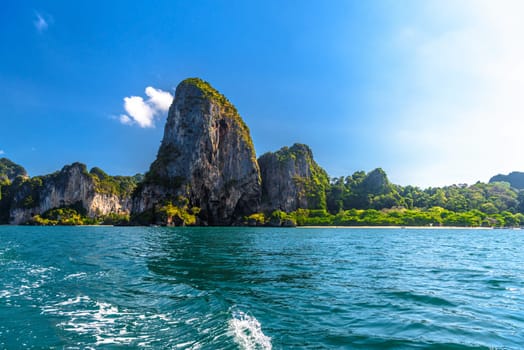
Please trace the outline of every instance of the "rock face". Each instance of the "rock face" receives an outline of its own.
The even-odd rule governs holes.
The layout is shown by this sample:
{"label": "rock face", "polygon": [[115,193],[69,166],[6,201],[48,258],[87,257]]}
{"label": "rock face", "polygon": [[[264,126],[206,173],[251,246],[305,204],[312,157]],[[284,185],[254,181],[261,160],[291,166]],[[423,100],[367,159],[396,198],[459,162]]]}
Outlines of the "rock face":
{"label": "rock face", "polygon": [[200,208],[199,224],[218,225],[229,225],[258,210],[261,190],[260,185],[260,174],[249,130],[231,103],[208,83],[196,78],[189,78],[178,84],[174,101],[170,108],[162,142],[156,159],[152,164],[144,182],[133,203],[133,213],[139,213],[152,209],[156,205],[183,196],[189,200],[190,206]]}
{"label": "rock face", "polygon": [[128,213],[131,205],[130,194],[124,197],[105,189],[99,178],[92,174],[88,173],[85,164],[76,163],[64,167],[61,171],[50,175],[25,179],[16,180],[12,185],[13,193],[9,206],[9,224],[20,224],[26,222],[36,215],[40,215],[51,209],[68,206],[82,207],[90,218],[111,213]]}
{"label": "rock face", "polygon": [[294,144],[291,148],[285,147],[274,153],[270,152],[263,155],[258,159],[262,180],[262,201],[261,208],[263,211],[270,212],[276,210],[281,210],[287,212],[295,211],[299,208],[316,209],[323,209],[326,205],[326,191],[329,186],[329,179],[326,172],[314,161],[312,151],[308,146],[301,144]]}
{"label": "rock face", "polygon": [[11,184],[14,181],[21,181],[24,179],[28,178],[26,170],[21,166],[17,164],[6,158],[0,158],[0,224],[5,224],[9,222],[9,213],[11,198],[12,197]]}
{"label": "rock face", "polygon": [[0,158],[0,184],[7,182],[12,182],[17,176],[28,177],[26,170],[21,166],[17,164],[6,158]]}
{"label": "rock face", "polygon": [[489,181],[489,183],[498,182],[506,182],[510,183],[510,186],[517,189],[521,190],[524,189],[524,173],[522,172],[518,172],[514,171],[516,172],[512,172],[507,175],[500,174],[492,177]]}

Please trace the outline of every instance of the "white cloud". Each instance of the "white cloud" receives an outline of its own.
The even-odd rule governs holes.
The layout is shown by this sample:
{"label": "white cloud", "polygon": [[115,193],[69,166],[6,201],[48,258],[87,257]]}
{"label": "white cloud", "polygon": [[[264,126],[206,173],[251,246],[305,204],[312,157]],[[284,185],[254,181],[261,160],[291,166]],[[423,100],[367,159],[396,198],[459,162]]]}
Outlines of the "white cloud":
{"label": "white cloud", "polygon": [[47,29],[49,25],[48,20],[45,19],[43,15],[37,12],[35,15],[36,17],[33,23],[37,31],[41,33]]}
{"label": "white cloud", "polygon": [[120,115],[119,119],[122,124],[128,125],[132,124],[133,121],[132,120],[130,117],[124,114]]}
{"label": "white cloud", "polygon": [[4,155],[6,153],[2,150],[0,150],[0,155]]}
{"label": "white cloud", "polygon": [[146,100],[139,96],[124,97],[124,107],[127,113],[120,115],[119,120],[122,124],[129,125],[135,124],[143,128],[150,128],[155,126],[155,118],[164,113],[167,112],[173,100],[173,95],[170,93],[150,86],[145,89],[145,93],[149,98]]}
{"label": "white cloud", "polygon": [[153,119],[155,114],[155,110],[148,104],[144,101],[142,97],[134,96],[129,97],[124,97],[124,107],[126,111],[133,120],[141,127],[153,127]]}
{"label": "white cloud", "polygon": [[173,100],[173,96],[168,92],[163,91],[149,86],[145,90],[146,95],[150,98],[148,102],[161,112],[167,112]]}
{"label": "white cloud", "polygon": [[432,21],[437,16],[438,28],[436,32],[422,24],[399,32],[401,39],[408,33],[412,40],[403,42],[403,49],[410,53],[412,68],[408,80],[421,96],[406,96],[407,106],[395,119],[395,125],[390,126],[391,140],[399,147],[391,152],[406,162],[399,165],[395,177],[402,178],[404,183],[412,183],[424,186],[487,181],[491,176],[516,170],[524,170],[524,159],[517,156],[524,147],[524,106],[522,95],[524,88],[524,43],[522,39],[524,24],[520,17],[524,10],[524,2],[507,0],[498,2],[476,0],[457,3],[440,1],[430,4],[439,11],[432,11]]}

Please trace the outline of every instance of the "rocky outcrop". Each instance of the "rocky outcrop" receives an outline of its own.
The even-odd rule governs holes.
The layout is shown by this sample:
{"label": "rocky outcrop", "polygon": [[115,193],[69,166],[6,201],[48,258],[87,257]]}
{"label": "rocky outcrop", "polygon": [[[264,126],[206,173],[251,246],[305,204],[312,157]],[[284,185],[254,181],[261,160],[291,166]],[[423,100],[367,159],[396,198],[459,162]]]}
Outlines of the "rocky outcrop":
{"label": "rocky outcrop", "polygon": [[187,198],[190,206],[200,208],[199,223],[205,225],[229,225],[258,210],[261,190],[260,185],[260,174],[256,159],[255,152],[248,128],[239,115],[235,107],[221,94],[205,81],[195,78],[185,80],[178,85],[173,103],[170,108],[162,142],[156,159],[152,164],[144,182],[134,199],[133,212],[138,214],[150,210],[160,203],[173,200],[180,196]]}
{"label": "rocky outcrop", "polygon": [[308,146],[301,144],[294,144],[291,148],[285,147],[274,153],[269,152],[261,156],[258,160],[260,168],[262,180],[262,201],[261,208],[263,211],[270,212],[276,210],[281,210],[285,212],[291,212],[301,208],[314,209],[325,208],[326,204],[326,191],[329,186],[329,179],[326,172],[314,161],[312,151]]}
{"label": "rocky outcrop", "polygon": [[25,178],[29,177],[26,171],[22,166],[17,164],[6,158],[0,158],[0,184],[14,181],[17,176],[20,176]]}
{"label": "rocky outcrop", "polygon": [[17,164],[6,158],[0,158],[0,224],[5,224],[9,223],[9,212],[10,206],[13,190],[11,189],[11,185],[13,181],[21,181],[24,179],[28,178],[26,170],[21,166]]}
{"label": "rocky outcrop", "polygon": [[9,204],[9,224],[20,224],[29,221],[33,216],[42,214],[51,209],[65,207],[75,207],[85,212],[88,217],[97,217],[113,213],[128,213],[131,205],[131,190],[126,194],[111,190],[111,183],[106,179],[99,178],[96,174],[88,173],[85,164],[75,163],[64,167],[61,171],[48,175],[25,179],[17,178],[11,186],[13,194]]}
{"label": "rocky outcrop", "polygon": [[495,176],[492,177],[489,181],[489,183],[500,182],[507,182],[511,185],[510,186],[516,189],[520,190],[524,189],[524,173],[522,172],[518,172],[514,171],[516,172],[512,172],[507,175],[499,174]]}
{"label": "rocky outcrop", "polygon": [[354,191],[363,192],[367,194],[382,195],[387,194],[393,191],[392,185],[390,183],[384,170],[380,168],[376,168],[368,173]]}
{"label": "rocky outcrop", "polygon": [[[346,207],[360,209],[377,209],[397,207],[404,205],[401,197],[396,188],[388,179],[384,169],[378,168],[367,173],[360,171],[356,172],[350,177],[346,177],[345,181],[345,185],[348,191],[344,198],[339,197],[338,200],[342,200],[342,205]],[[336,202],[336,196],[329,199],[331,203]],[[329,206],[333,209],[332,205]]]}

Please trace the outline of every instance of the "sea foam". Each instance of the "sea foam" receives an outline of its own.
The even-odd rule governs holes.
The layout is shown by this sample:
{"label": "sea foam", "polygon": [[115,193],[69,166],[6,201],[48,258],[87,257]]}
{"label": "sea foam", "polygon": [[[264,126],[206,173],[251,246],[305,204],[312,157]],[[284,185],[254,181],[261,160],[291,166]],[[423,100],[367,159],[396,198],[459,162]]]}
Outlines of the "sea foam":
{"label": "sea foam", "polygon": [[[169,328],[176,324],[177,321],[165,314],[157,313],[142,313],[124,309],[113,304],[96,300],[84,295],[80,295],[63,301],[42,307],[42,313],[60,317],[64,320],[56,325],[65,331],[76,333],[82,335],[90,335],[96,339],[95,346],[111,344],[120,345],[128,345],[135,344],[144,347],[151,346],[151,343],[158,340],[150,334],[151,328],[158,329],[162,326]],[[137,330],[144,327],[145,334]]]}
{"label": "sea foam", "polygon": [[271,338],[265,335],[262,331],[260,322],[256,318],[241,311],[235,310],[232,313],[232,317],[229,321],[229,331],[234,338],[235,342],[239,345],[241,349],[250,350],[271,350],[272,348]]}

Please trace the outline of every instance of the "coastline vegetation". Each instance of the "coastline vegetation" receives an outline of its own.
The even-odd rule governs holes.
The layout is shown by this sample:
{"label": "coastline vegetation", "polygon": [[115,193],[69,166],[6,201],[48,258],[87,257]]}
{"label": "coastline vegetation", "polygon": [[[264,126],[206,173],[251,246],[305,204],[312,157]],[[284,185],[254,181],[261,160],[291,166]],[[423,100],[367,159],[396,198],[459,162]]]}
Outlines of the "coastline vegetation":
{"label": "coastline vegetation", "polygon": [[245,217],[245,224],[253,226],[289,226],[293,224],[300,226],[450,226],[473,227],[518,227],[524,225],[524,189],[516,188],[507,182],[476,183],[470,186],[463,184],[423,189],[413,186],[401,186],[390,183],[385,172],[379,168],[367,173],[359,171],[350,176],[331,179],[326,194],[326,202],[317,202],[316,208],[302,209],[287,213],[277,210],[271,213],[256,213]]}
{"label": "coastline vegetation", "polygon": [[[268,213],[255,213],[245,218],[244,224],[252,226],[450,226],[473,227],[516,227],[524,225],[524,193],[504,182],[498,182],[487,184],[479,182],[471,186],[456,185],[439,188],[429,188],[424,190],[411,186],[403,187],[390,184],[381,169],[368,173],[358,172],[347,178],[332,179],[326,196],[328,201],[319,201],[316,209],[301,209],[288,213],[278,210]],[[150,211],[132,218],[126,213],[113,213],[92,218],[87,216],[81,205],[77,205],[52,209],[40,215],[35,215],[27,224],[34,225],[96,225],[100,224],[113,225],[148,224],[152,222],[163,225],[185,226],[197,224],[199,208],[189,206],[187,198],[180,197],[173,201],[167,201]],[[103,193],[119,194],[132,192],[133,182],[138,179],[119,181],[95,168],[90,173],[94,178],[101,179],[96,188]],[[31,179],[16,179],[15,183],[19,182],[28,186],[29,192],[23,202],[23,206],[29,208],[34,204],[32,189],[38,185],[40,178],[36,177]],[[4,178],[0,191],[5,196],[10,196],[10,181]]]}
{"label": "coastline vegetation", "polygon": [[185,196],[179,196],[173,200],[166,200],[162,203],[150,209],[138,214],[132,216],[128,222],[135,225],[152,225],[150,224],[166,226],[190,226],[198,224],[198,215],[201,209],[198,207],[190,206],[189,201]]}
{"label": "coastline vegetation", "polygon": [[[472,227],[524,227],[524,188],[519,188],[517,179],[510,182],[496,181],[488,183],[478,182],[472,185],[463,184],[423,189],[413,186],[400,186],[391,183],[382,169],[376,169],[368,173],[359,170],[350,176],[328,179],[323,169],[319,167],[311,171],[313,179],[294,179],[300,182],[309,181],[304,188],[313,205],[290,212],[278,211],[251,214],[238,223],[253,226],[449,226]],[[162,202],[150,210],[134,216],[124,212],[89,217],[81,203],[53,209],[39,215],[34,215],[27,224],[36,225],[147,225],[152,224],[182,226],[199,224],[200,208],[192,206],[184,196]],[[51,179],[55,183],[61,183],[60,172],[44,176],[28,177],[23,168],[9,161],[0,160],[0,223],[8,223],[13,199],[17,197],[18,208],[31,209],[38,205],[44,184]],[[92,178],[95,192],[131,197],[134,190],[144,182],[144,176],[110,176],[98,167],[88,172],[83,169],[83,174]]]}
{"label": "coastline vegetation", "polygon": [[436,227],[443,226],[476,227],[518,227],[524,224],[524,214],[505,211],[494,214],[487,214],[476,209],[464,212],[455,212],[439,207],[432,207],[428,209],[418,209],[395,208],[378,210],[374,209],[358,209],[342,210],[336,214],[332,214],[325,210],[299,209],[291,213],[287,213],[277,210],[267,216],[262,213],[257,213],[246,217],[246,224],[252,226],[432,226]]}
{"label": "coastline vegetation", "polygon": [[26,223],[29,225],[44,226],[52,226],[59,225],[63,226],[84,225],[116,225],[121,226],[130,224],[130,215],[127,213],[110,213],[106,215],[101,215],[94,217],[89,217],[81,202],[74,203],[75,204],[49,210],[40,215],[33,216],[29,222]]}
{"label": "coastline vegetation", "polygon": [[130,196],[133,192],[138,184],[144,180],[144,176],[140,174],[137,174],[133,176],[111,176],[106,173],[101,169],[97,167],[95,167],[90,170],[89,174],[92,178],[95,184],[95,188],[98,193],[109,194],[120,196]]}

